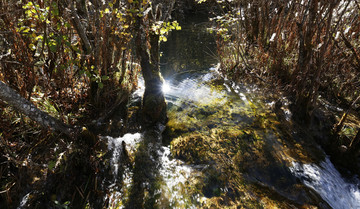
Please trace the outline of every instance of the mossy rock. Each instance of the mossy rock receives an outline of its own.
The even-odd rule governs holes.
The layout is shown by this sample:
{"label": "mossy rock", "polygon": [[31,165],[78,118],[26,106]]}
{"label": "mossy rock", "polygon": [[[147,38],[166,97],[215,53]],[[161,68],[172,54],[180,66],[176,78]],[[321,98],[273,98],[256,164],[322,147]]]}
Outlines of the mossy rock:
{"label": "mossy rock", "polygon": [[199,133],[195,133],[187,136],[181,137],[179,137],[171,142],[171,150],[173,155],[178,158],[190,163],[202,164],[203,163],[208,163],[210,159],[208,155],[209,150],[209,146],[208,145],[209,141],[207,137],[206,136]]}

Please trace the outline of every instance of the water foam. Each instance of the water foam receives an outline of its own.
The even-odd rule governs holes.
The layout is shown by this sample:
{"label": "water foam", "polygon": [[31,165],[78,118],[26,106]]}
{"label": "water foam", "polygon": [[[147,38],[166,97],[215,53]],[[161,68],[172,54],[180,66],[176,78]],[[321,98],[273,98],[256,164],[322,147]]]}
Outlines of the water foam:
{"label": "water foam", "polygon": [[347,181],[344,179],[331,162],[327,156],[325,160],[319,164],[321,165],[311,164],[304,164],[297,162],[292,162],[292,166],[290,167],[290,171],[296,176],[307,186],[311,188],[317,192],[332,208],[337,209],[360,209],[360,182],[357,178],[355,183]]}

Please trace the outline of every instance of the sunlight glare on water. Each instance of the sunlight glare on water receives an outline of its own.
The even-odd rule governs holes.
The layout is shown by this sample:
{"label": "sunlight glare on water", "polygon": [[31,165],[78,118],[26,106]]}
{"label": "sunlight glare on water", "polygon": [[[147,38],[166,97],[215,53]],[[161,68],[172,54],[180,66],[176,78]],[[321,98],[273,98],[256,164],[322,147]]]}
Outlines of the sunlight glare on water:
{"label": "sunlight glare on water", "polygon": [[165,81],[164,81],[162,86],[162,90],[164,94],[165,94],[171,91],[171,86]]}
{"label": "sunlight glare on water", "polygon": [[136,96],[142,97],[143,93],[144,95],[145,87],[145,83],[143,78],[141,77],[139,77],[137,87],[137,89],[133,94]]}
{"label": "sunlight glare on water", "polygon": [[184,100],[188,102],[195,102],[201,104],[208,104],[214,101],[219,102],[219,105],[226,102],[226,97],[224,97],[225,92],[220,91],[220,92],[213,89],[208,85],[200,83],[198,79],[204,82],[210,79],[211,73],[207,73],[209,74],[204,75],[200,78],[196,79],[189,78],[185,79],[175,86],[170,83],[168,83],[166,88],[170,90],[165,92],[165,97],[166,95],[167,100],[171,100],[173,98]]}
{"label": "sunlight glare on water", "polygon": [[345,181],[337,170],[331,162],[328,157],[324,160],[326,161],[321,162],[319,166],[315,164],[302,164],[298,162],[292,162],[292,166],[290,167],[290,171],[296,176],[307,186],[317,191],[320,195],[332,208],[337,209],[360,209],[360,181],[356,179],[356,184],[350,183]]}

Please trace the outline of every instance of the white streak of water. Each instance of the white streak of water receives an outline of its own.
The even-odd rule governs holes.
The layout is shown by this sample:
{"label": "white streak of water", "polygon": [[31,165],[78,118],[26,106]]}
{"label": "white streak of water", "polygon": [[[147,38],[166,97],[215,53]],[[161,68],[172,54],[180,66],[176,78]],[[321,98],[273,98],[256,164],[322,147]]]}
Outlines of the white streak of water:
{"label": "white streak of water", "polygon": [[360,182],[358,179],[356,183],[351,183],[343,179],[340,173],[336,169],[329,159],[328,156],[320,165],[312,164],[304,164],[297,162],[292,162],[292,166],[290,167],[290,171],[296,176],[301,179],[304,184],[309,187],[316,191],[332,208],[337,209],[360,209],[360,188],[359,190]]}
{"label": "white streak of water", "polygon": [[26,208],[26,205],[29,199],[30,193],[32,192],[27,193],[24,197],[23,195],[23,198],[21,200],[20,204],[17,208],[17,209],[21,209]]}
{"label": "white streak of water", "polygon": [[108,137],[108,150],[113,151],[110,163],[111,165],[113,174],[115,179],[113,184],[109,186],[110,191],[110,195],[106,197],[109,202],[109,209],[114,208],[123,208],[123,204],[127,198],[125,193],[129,190],[131,186],[133,173],[131,172],[129,168],[125,168],[125,169],[122,175],[123,182],[124,188],[117,188],[116,181],[118,174],[118,170],[121,163],[121,159],[120,158],[122,154],[123,150],[122,143],[124,142],[126,145],[126,149],[131,156],[136,150],[137,145],[141,142],[142,138],[142,134],[138,133],[133,134],[126,134],[122,137],[116,138]]}
{"label": "white streak of water", "polygon": [[[190,179],[197,175],[201,175],[196,170],[185,164],[182,161],[171,158],[170,147],[163,147],[158,151],[159,157],[159,163],[160,165],[159,170],[160,178],[162,179],[161,188],[154,193],[160,194],[160,199],[157,200],[161,206],[162,202],[168,202],[172,208],[198,208],[192,203],[196,202],[198,203],[206,201],[198,196],[192,196],[187,192],[186,192]],[[121,163],[120,159],[122,151],[122,143],[125,142],[127,150],[132,157],[136,151],[137,146],[141,141],[143,137],[139,132],[135,134],[126,134],[122,137],[118,138],[114,138],[108,137],[108,149],[113,152],[110,163],[113,169],[113,173],[115,177],[118,175],[118,168]],[[111,194],[107,198],[109,202],[109,208],[123,208],[127,198],[127,193],[131,187],[133,174],[129,169],[125,169],[123,173],[123,181],[124,188],[117,188],[115,180],[113,185],[110,185]],[[150,144],[147,146],[155,146]]]}
{"label": "white streak of water", "polygon": [[118,168],[121,161],[121,155],[123,151],[122,148],[122,143],[124,142],[126,146],[127,151],[130,152],[135,152],[136,148],[136,145],[142,140],[141,135],[140,133],[137,133],[133,134],[125,134],[123,137],[115,138],[108,137],[108,150],[112,150],[113,151],[113,155],[111,159],[111,163],[115,177],[118,173]]}
{"label": "white streak of water", "polygon": [[[162,147],[162,151],[159,151],[161,164],[162,165],[159,171],[163,181],[164,182],[161,191],[162,195],[167,199],[171,207],[180,208],[197,208],[197,206],[190,204],[195,201],[199,203],[205,201],[205,199],[200,199],[200,197],[190,197],[186,195],[190,194],[188,193],[186,184],[190,183],[190,178],[201,174],[197,174],[195,170],[189,166],[184,164],[182,161],[175,159],[171,159],[170,147]],[[195,200],[191,200],[192,198],[196,198]]]}

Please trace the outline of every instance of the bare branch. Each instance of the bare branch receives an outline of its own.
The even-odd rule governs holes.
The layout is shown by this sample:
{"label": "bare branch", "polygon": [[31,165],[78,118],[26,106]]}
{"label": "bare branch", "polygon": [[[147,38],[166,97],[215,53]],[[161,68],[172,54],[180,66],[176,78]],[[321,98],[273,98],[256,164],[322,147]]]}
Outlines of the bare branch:
{"label": "bare branch", "polygon": [[72,0],[69,4],[69,2],[68,0],[64,0],[66,5],[67,5],[70,7],[72,19],[73,24],[83,43],[86,51],[86,54],[90,54],[92,50],[92,47],[88,38],[86,34],[86,31],[83,25],[82,25],[79,17],[75,10]]}

